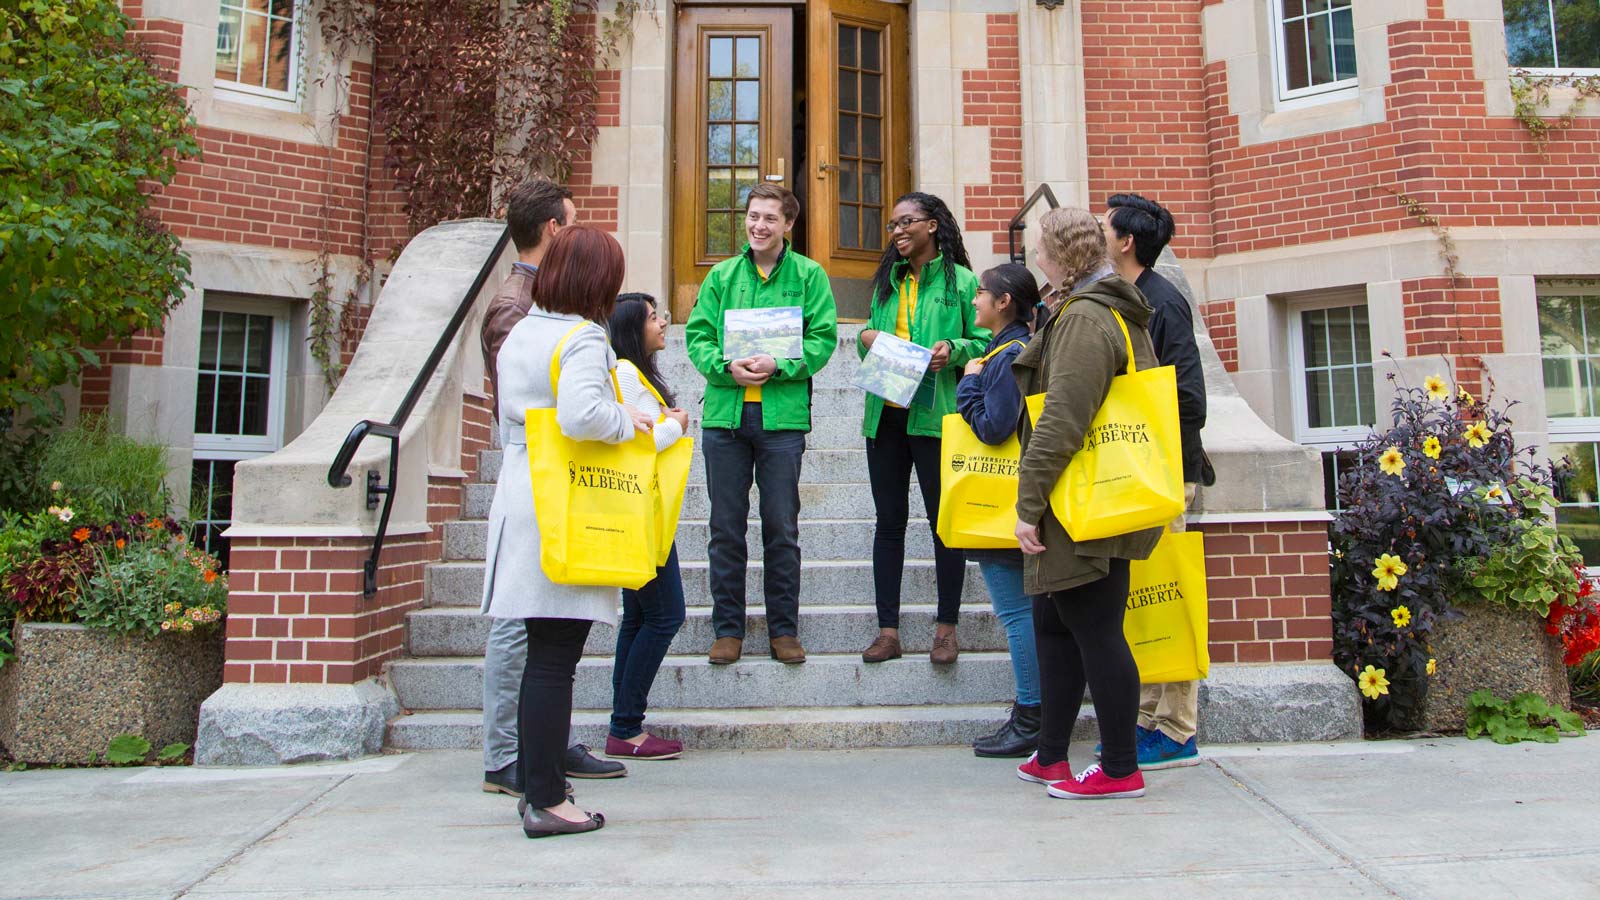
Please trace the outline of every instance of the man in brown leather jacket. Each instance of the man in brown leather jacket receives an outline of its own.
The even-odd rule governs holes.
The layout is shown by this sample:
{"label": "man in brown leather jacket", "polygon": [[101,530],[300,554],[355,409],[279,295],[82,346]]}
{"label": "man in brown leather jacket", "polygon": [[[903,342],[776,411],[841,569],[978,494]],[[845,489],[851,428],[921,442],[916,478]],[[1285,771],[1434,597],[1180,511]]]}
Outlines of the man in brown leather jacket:
{"label": "man in brown leather jacket", "polygon": [[[529,179],[512,190],[507,197],[507,224],[519,259],[488,306],[479,335],[487,376],[495,382],[497,354],[513,328],[529,313],[537,271],[552,238],[561,229],[578,221],[569,189],[543,179]],[[526,633],[523,621],[515,619],[493,619],[485,652],[483,714],[485,776],[482,790],[521,796],[522,789],[518,758],[517,712],[522,673],[526,660]],[[569,732],[569,747],[564,767],[570,777],[597,778],[619,777],[627,773],[622,763],[594,758]],[[497,390],[493,399],[497,420],[499,416]]]}

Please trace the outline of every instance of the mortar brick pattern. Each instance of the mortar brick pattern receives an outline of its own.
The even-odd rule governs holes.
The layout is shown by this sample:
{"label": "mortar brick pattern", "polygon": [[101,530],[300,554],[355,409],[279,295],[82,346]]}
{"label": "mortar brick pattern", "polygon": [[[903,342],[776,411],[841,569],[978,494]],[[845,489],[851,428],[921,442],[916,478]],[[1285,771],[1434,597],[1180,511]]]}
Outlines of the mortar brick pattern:
{"label": "mortar brick pattern", "polygon": [[1209,621],[1209,648],[1213,663],[1246,663],[1323,661],[1332,659],[1332,634],[1327,523],[1235,523],[1199,524],[1194,527],[1205,534]]}
{"label": "mortar brick pattern", "polygon": [[964,185],[965,226],[967,230],[993,233],[993,252],[1003,254],[1008,251],[1007,228],[1011,217],[1021,206],[1024,199],[1022,168],[1022,106],[1018,16],[1014,14],[991,14],[986,17],[987,45],[987,68],[962,71],[962,124],[969,126],[988,126],[990,142],[990,180],[987,185]]}

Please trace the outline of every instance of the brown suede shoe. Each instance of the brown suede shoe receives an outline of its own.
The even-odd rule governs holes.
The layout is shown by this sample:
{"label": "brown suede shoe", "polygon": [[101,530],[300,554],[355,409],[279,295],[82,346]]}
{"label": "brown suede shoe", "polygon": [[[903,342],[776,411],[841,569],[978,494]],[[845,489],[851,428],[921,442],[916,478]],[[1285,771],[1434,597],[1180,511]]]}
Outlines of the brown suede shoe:
{"label": "brown suede shoe", "polygon": [[740,660],[742,651],[742,639],[734,637],[720,637],[715,640],[707,656],[711,665],[725,665],[735,663]]}
{"label": "brown suede shoe", "polygon": [[954,627],[942,625],[937,625],[936,634],[930,654],[930,660],[933,664],[944,665],[954,663],[958,659],[959,650]]}
{"label": "brown suede shoe", "polygon": [[897,637],[880,634],[862,654],[863,661],[869,663],[878,663],[902,657],[902,645]]}
{"label": "brown suede shoe", "polygon": [[772,658],[786,664],[797,664],[804,663],[806,659],[805,651],[796,636],[780,636],[771,638],[770,645],[770,654]]}

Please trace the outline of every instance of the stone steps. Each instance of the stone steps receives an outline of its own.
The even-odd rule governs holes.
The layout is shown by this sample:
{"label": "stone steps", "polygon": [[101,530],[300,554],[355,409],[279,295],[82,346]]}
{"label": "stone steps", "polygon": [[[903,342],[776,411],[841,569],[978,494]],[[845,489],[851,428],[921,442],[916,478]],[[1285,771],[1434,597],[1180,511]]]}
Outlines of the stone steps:
{"label": "stone steps", "polygon": [[[872,551],[874,523],[866,519],[815,519],[802,517],[798,525],[803,560],[847,560],[869,558]],[[444,557],[448,560],[478,560],[484,557],[488,526],[486,520],[457,520],[444,525]],[[706,560],[710,525],[704,520],[680,520],[676,539],[680,562]],[[912,558],[931,558],[933,551],[933,536],[925,518],[908,521],[906,537],[906,556]],[[750,560],[764,559],[759,522],[752,520],[747,523],[746,538]]]}
{"label": "stone steps", "polygon": [[[801,483],[799,487],[802,512],[806,518],[839,519],[858,517],[872,518],[874,512],[869,487],[864,484]],[[462,515],[464,519],[487,519],[497,485],[490,483],[468,483],[466,489]],[[685,519],[707,519],[710,511],[708,488],[703,484],[689,484],[686,489],[681,515]],[[923,517],[925,513],[920,490],[913,481],[908,490],[909,511],[913,517]],[[756,516],[759,511],[759,491],[753,486],[749,495],[750,508]]]}
{"label": "stone steps", "polygon": [[[872,570],[870,561],[860,559],[823,561],[806,559],[802,564],[800,599],[802,612],[812,603],[823,602],[833,605],[873,605]],[[433,607],[480,607],[485,564],[480,560],[458,560],[429,566],[429,598]],[[905,603],[930,602],[936,598],[934,564],[930,558],[908,559],[903,569],[902,596]],[[694,608],[711,604],[706,560],[682,560],[681,570],[687,606]],[[964,605],[986,607],[988,595],[976,563],[968,563],[963,593]],[[753,613],[762,607],[764,563],[753,559],[747,567],[746,594],[749,611]]]}
{"label": "stone steps", "polygon": [[[779,748],[817,750],[869,747],[938,746],[968,744],[978,737],[993,732],[1008,717],[1007,705],[941,705],[937,706],[904,706],[776,708],[710,710],[649,708],[646,723],[652,734],[683,741],[690,750],[750,750]],[[482,715],[480,709],[424,711],[398,716],[389,723],[386,745],[404,751],[482,747]],[[597,750],[604,747],[610,712],[606,710],[575,710],[572,719],[578,740]],[[1086,703],[1074,730],[1074,740],[1097,740],[1097,726],[1092,707]],[[996,766],[1013,765],[1004,760],[996,760]]]}
{"label": "stone steps", "polygon": [[[407,617],[407,650],[416,657],[482,656],[492,621],[473,609],[442,607],[411,612]],[[876,610],[870,605],[802,607],[799,633],[809,654],[860,653],[878,633]],[[957,635],[963,651],[1006,651],[1004,631],[990,609],[969,605],[962,613]],[[924,604],[908,604],[901,607],[901,638],[906,653],[927,653],[931,648],[936,606]],[[714,638],[709,607],[688,608],[685,622],[669,648],[669,654],[690,655],[707,653]],[[748,656],[764,655],[769,651],[766,614],[758,608],[748,612],[744,653]],[[592,628],[584,654],[605,658],[614,654],[617,629],[599,623]]]}
{"label": "stone steps", "polygon": [[[800,478],[801,484],[854,484],[866,492],[868,481],[864,442],[852,449],[809,450],[805,453]],[[503,452],[499,450],[480,450],[480,480],[487,482],[498,482]],[[703,455],[697,450],[694,455],[688,484],[706,484]],[[871,515],[870,494],[864,493],[864,514]]]}
{"label": "stone steps", "polygon": [[[1000,652],[964,652],[956,664],[936,667],[924,656],[912,656],[877,664],[862,663],[859,654],[810,654],[804,665],[784,665],[764,656],[749,656],[729,666],[711,666],[702,655],[666,657],[651,690],[652,703],[663,708],[719,709],[769,707],[964,705],[1009,702],[1015,693],[1008,653]],[[386,672],[403,708],[415,710],[481,709],[483,659],[476,657],[403,658],[389,663]],[[580,660],[574,680],[574,708],[609,709],[612,701],[612,659],[591,657]]]}

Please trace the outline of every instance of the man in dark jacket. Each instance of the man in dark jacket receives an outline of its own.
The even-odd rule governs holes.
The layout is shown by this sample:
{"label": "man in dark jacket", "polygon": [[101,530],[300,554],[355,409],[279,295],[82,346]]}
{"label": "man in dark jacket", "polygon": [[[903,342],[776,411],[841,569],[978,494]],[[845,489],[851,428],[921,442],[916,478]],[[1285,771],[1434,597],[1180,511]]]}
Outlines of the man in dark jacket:
{"label": "man in dark jacket", "polygon": [[[568,189],[544,179],[529,179],[512,190],[507,197],[507,222],[518,257],[511,272],[490,302],[481,327],[480,340],[487,375],[495,385],[497,354],[512,330],[530,312],[537,269],[557,231],[576,222],[576,210]],[[483,717],[485,773],[482,790],[521,796],[522,788],[518,757],[518,702],[527,654],[525,625],[521,619],[492,619],[485,654]],[[569,745],[563,768],[570,777],[607,778],[627,775],[622,763],[597,758],[569,732]],[[493,410],[499,418],[497,390]]]}
{"label": "man in dark jacket", "polygon": [[[1184,295],[1152,268],[1175,232],[1171,212],[1152,201],[1135,194],[1117,194],[1110,197],[1102,221],[1111,260],[1122,278],[1135,284],[1154,311],[1147,327],[1160,364],[1175,366],[1186,499],[1191,505],[1206,466],[1200,434],[1206,419],[1206,390],[1199,351],[1195,340],[1192,312]],[[1138,729],[1138,760],[1141,770],[1197,765],[1197,681],[1143,686]],[[1171,525],[1173,531],[1185,530],[1183,515]]]}

